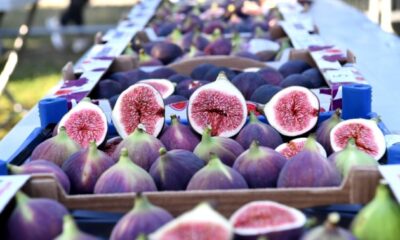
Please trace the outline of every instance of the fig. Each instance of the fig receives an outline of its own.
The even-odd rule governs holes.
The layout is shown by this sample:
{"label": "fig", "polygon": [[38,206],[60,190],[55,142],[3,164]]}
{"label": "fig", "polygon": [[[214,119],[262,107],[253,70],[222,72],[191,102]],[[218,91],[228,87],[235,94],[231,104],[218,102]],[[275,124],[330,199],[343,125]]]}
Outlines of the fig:
{"label": "fig", "polygon": [[346,147],[342,150],[341,150],[330,155],[328,159],[333,162],[334,162],[337,168],[343,177],[347,176],[351,170],[352,167],[361,165],[364,166],[378,166],[377,161],[370,155],[363,151],[358,149],[355,143],[355,139],[350,138],[347,143]]}
{"label": "fig", "polygon": [[60,167],[66,159],[71,155],[81,149],[80,145],[70,138],[67,133],[65,127],[61,127],[57,135],[46,140],[39,144],[33,151],[30,157],[31,161],[40,159],[49,161],[54,163]]}
{"label": "fig", "polygon": [[179,95],[172,95],[170,96],[165,99],[164,100],[164,104],[167,105],[179,102],[184,102],[188,100],[186,97]]}
{"label": "fig", "polygon": [[81,101],[66,114],[63,117],[60,121],[58,126],[58,130],[60,133],[61,128],[65,127],[67,133],[70,138],[79,144],[83,147],[88,147],[91,141],[95,141],[98,146],[104,141],[107,131],[108,126],[106,117],[104,113],[100,107],[90,102],[90,99],[86,98]]}
{"label": "fig", "polygon": [[281,81],[280,86],[284,88],[286,87],[293,86],[300,86],[305,87],[311,89],[313,86],[311,82],[304,76],[301,74],[292,74],[288,76]]}
{"label": "fig", "polygon": [[114,164],[113,159],[105,153],[97,149],[96,143],[94,141],[90,143],[88,148],[83,149],[76,153],[70,156],[63,164],[62,168],[69,178],[71,182],[71,192],[76,193],[82,194],[87,193],[93,193],[94,187],[98,179],[101,175],[104,172]]}
{"label": "fig", "polygon": [[149,74],[150,73],[145,72],[142,70],[138,69],[134,69],[134,70],[123,72],[116,72],[109,76],[109,78],[116,81],[120,83],[122,87],[122,90],[124,90],[128,88],[130,86],[141,80],[151,78]]}
{"label": "fig", "polygon": [[[303,137],[305,138],[297,138],[293,139],[286,143],[283,143],[275,148],[275,150],[283,155],[287,158],[289,159],[297,154],[303,150],[306,142],[307,138]],[[327,157],[327,153],[323,147],[320,143],[316,142],[317,147],[319,152],[323,157]]]}
{"label": "fig", "polygon": [[139,239],[139,236],[143,235],[147,235],[155,231],[167,223],[173,220],[173,216],[167,211],[160,207],[153,205],[146,197],[139,193],[135,196],[134,207],[119,220],[113,229],[111,235],[110,240]]}
{"label": "fig", "polygon": [[181,48],[177,45],[173,43],[165,42],[161,42],[154,45],[151,50],[151,56],[159,60],[164,64],[168,64],[172,62],[181,56],[182,56],[183,52]]}
{"label": "fig", "polygon": [[233,231],[232,227],[226,219],[220,214],[214,210],[206,203],[201,203],[193,209],[184,213],[174,220],[171,221],[149,236],[149,240],[181,239],[190,240],[204,240],[208,239],[229,240],[233,239]]}
{"label": "fig", "polygon": [[318,68],[310,68],[302,73],[302,77],[303,76],[311,83],[312,87],[313,88],[317,88],[326,87],[327,85],[325,80],[323,76],[320,72]]}
{"label": "fig", "polygon": [[176,90],[177,94],[182,96],[186,98],[190,98],[191,95],[200,87],[209,83],[209,81],[195,80],[188,79],[181,82],[177,85]]}
{"label": "fig", "polygon": [[171,119],[171,124],[169,128],[161,135],[160,139],[162,143],[163,143],[167,150],[178,149],[182,149],[190,151],[193,151],[200,141],[199,137],[192,131],[190,127],[182,124],[177,116],[172,114]]}
{"label": "fig", "polygon": [[349,119],[339,123],[331,130],[330,135],[330,140],[333,151],[336,152],[344,149],[347,143],[350,138],[354,138],[357,148],[365,152],[370,155],[377,160],[381,159],[384,154],[386,150],[386,144],[384,136],[382,132],[379,128],[375,120],[361,119]]}
{"label": "fig", "polygon": [[172,69],[167,67],[161,67],[156,69],[150,73],[150,78],[157,79],[166,79],[178,73]]}
{"label": "fig", "polygon": [[308,69],[312,68],[311,67],[308,63],[302,60],[289,60],[281,66],[278,70],[282,75],[285,78],[290,75],[292,74],[301,73]]}
{"label": "fig", "polygon": [[107,140],[105,144],[101,149],[108,155],[111,157],[112,157],[115,150],[119,144],[123,139],[121,137],[117,136],[118,137],[114,137]]}
{"label": "fig", "polygon": [[160,148],[160,157],[154,162],[149,171],[150,174],[153,178],[157,186],[158,190],[185,190],[190,180],[196,172],[200,170],[205,165],[204,161],[199,158],[194,154],[190,151],[178,149],[167,152],[165,148]]}
{"label": "fig", "polygon": [[208,44],[205,48],[204,51],[207,55],[230,55],[230,54],[232,50],[232,44],[230,40],[225,38],[221,38],[217,40]]}
{"label": "fig", "polygon": [[168,80],[170,80],[172,82],[177,84],[181,82],[182,81],[186,80],[190,80],[191,78],[188,76],[181,74],[175,74],[173,75],[169,77],[168,76]]}
{"label": "fig", "polygon": [[68,178],[68,176],[64,173],[60,167],[52,162],[44,160],[36,160],[24,164],[20,166],[12,165],[11,164],[7,165],[8,168],[11,174],[26,174],[45,173],[49,173],[53,174],[56,179],[60,184],[62,186],[66,193],[69,193],[70,189],[70,181]]}
{"label": "fig", "polygon": [[[195,68],[194,67],[190,75],[193,79],[198,80],[206,79],[205,78],[205,76],[210,69],[216,67],[215,65],[207,63],[197,65]],[[214,77],[211,81],[215,80],[215,78]]]}
{"label": "fig", "polygon": [[316,139],[324,148],[328,154],[329,155],[333,152],[330,141],[330,133],[333,128],[339,123],[342,121],[341,117],[341,113],[340,109],[337,109],[332,115],[331,117],[320,124],[317,129],[316,134]]}
{"label": "fig", "polygon": [[15,196],[16,200],[16,206],[10,216],[7,223],[7,239],[18,240],[35,240],[39,239],[44,240],[52,240],[62,232],[63,218],[64,215],[68,214],[67,209],[62,205],[54,200],[41,198],[32,199],[23,193],[18,191]]}
{"label": "fig", "polygon": [[244,205],[233,213],[229,220],[230,224],[234,227],[235,236],[239,239],[257,239],[280,240],[287,240],[298,239],[301,235],[304,226],[306,222],[306,216],[301,211],[279,203],[270,201],[254,201]]}
{"label": "fig", "polygon": [[160,140],[149,134],[140,126],[136,130],[120,143],[116,148],[113,155],[113,159],[115,160],[119,159],[121,150],[124,148],[127,148],[129,153],[129,157],[133,162],[141,167],[146,170],[149,170],[154,161],[158,158],[159,154],[159,149],[164,146]]}
{"label": "fig", "polygon": [[283,77],[280,72],[271,67],[267,67],[259,70],[258,73],[264,80],[268,84],[279,86],[281,82],[283,79]]}
{"label": "fig", "polygon": [[210,135],[212,130],[207,127],[203,133],[202,138],[199,144],[195,147],[194,152],[197,156],[206,162],[210,159],[210,153],[214,153],[221,159],[223,163],[229,166],[232,166],[237,157],[244,151],[243,147],[239,143],[232,139],[224,137],[220,137],[216,136],[212,137]]}
{"label": "fig", "polygon": [[232,83],[238,88],[245,98],[245,99],[249,100],[254,91],[260,86],[265,84],[265,82],[261,76],[257,73],[253,72],[244,72],[237,75],[232,79]]}
{"label": "fig", "polygon": [[195,173],[188,183],[187,190],[206,190],[229,189],[247,189],[248,185],[246,181],[242,175],[234,169],[224,164],[216,154],[211,153],[210,158],[207,164],[202,169]]}
{"label": "fig", "polygon": [[277,184],[278,188],[299,187],[321,187],[338,186],[341,180],[340,175],[334,164],[325,157],[320,154],[317,144],[313,136],[309,136],[304,146],[303,150],[289,159],[281,170]]}
{"label": "fig", "polygon": [[326,239],[345,240],[356,240],[356,238],[348,231],[338,226],[338,224],[340,220],[340,215],[337,213],[329,213],[328,217],[323,226],[319,226],[312,229],[304,235],[302,236],[301,240],[322,240]]}
{"label": "fig", "polygon": [[215,33],[218,28],[219,32],[224,32],[225,27],[226,28],[223,22],[219,20],[213,20],[206,23],[206,24],[203,29],[203,32],[207,34],[211,34]]}
{"label": "fig", "polygon": [[208,44],[209,44],[209,40],[198,32],[189,32],[184,35],[182,39],[182,46],[183,50],[188,51],[190,50],[191,46],[193,46],[197,49],[201,51],[203,51]]}
{"label": "fig", "polygon": [[248,149],[253,141],[256,140],[260,146],[263,146],[271,148],[275,148],[283,142],[282,138],[276,130],[270,126],[259,121],[257,117],[254,112],[250,112],[250,118],[249,123],[242,128],[239,133],[236,137],[235,140],[242,145],[244,149]]}
{"label": "fig", "polygon": [[388,184],[381,183],[377,188],[375,196],[356,216],[351,225],[352,232],[358,239],[367,240],[383,239],[388,240],[396,240],[400,234],[400,205],[392,198],[391,193],[387,185]]}
{"label": "fig", "polygon": [[284,156],[270,148],[266,147],[260,147],[257,141],[253,141],[249,149],[242,153],[236,160],[233,166],[233,169],[237,170],[245,179],[248,184],[250,188],[261,188],[276,187],[278,177],[281,170],[287,160]]}
{"label": "fig", "polygon": [[166,98],[173,94],[175,90],[175,86],[169,80],[165,79],[146,79],[139,82],[142,83],[148,84],[155,88],[161,95],[164,100]]}
{"label": "fig", "polygon": [[121,151],[121,155],[117,163],[109,168],[101,175],[95,185],[94,192],[95,194],[108,193],[117,193],[138,192],[153,191],[157,191],[157,188],[153,180],[149,174],[143,169],[137,165],[129,158],[127,149],[123,148]]}
{"label": "fig", "polygon": [[139,124],[143,124],[147,132],[156,137],[160,132],[164,123],[164,105],[163,100],[160,94],[156,89],[149,85],[144,83],[137,83],[121,93],[112,112],[112,119],[115,127],[120,136],[124,139],[136,129]]}
{"label": "fig", "polygon": [[273,96],[281,90],[282,90],[282,87],[268,84],[264,84],[264,85],[259,86],[253,93],[250,98],[251,101],[258,103],[265,104],[269,102]]}
{"label": "fig", "polygon": [[228,80],[232,80],[236,75],[235,72],[230,69],[226,67],[214,67],[207,71],[206,75],[205,73],[204,79],[211,82],[216,80],[221,72],[224,72]]}
{"label": "fig", "polygon": [[115,95],[119,94],[122,92],[123,88],[121,83],[117,81],[109,79],[103,79],[105,80],[101,80],[93,90],[92,94],[93,98],[97,99],[101,99],[105,98],[108,99]]}
{"label": "fig", "polygon": [[316,126],[318,120],[320,107],[318,98],[316,96],[313,92],[306,88],[298,86],[293,86],[283,89],[275,94],[269,102],[264,106],[264,112],[271,126],[275,128],[280,133],[285,136],[298,136],[308,132]]}
{"label": "fig", "polygon": [[157,36],[164,37],[168,36],[169,35],[176,29],[177,25],[176,23],[169,22],[165,22],[160,26],[159,26],[156,32]]}
{"label": "fig", "polygon": [[63,221],[63,229],[62,234],[61,234],[54,239],[57,240],[98,240],[101,238],[98,238],[92,235],[85,233],[81,231],[80,230],[76,224],[72,216],[68,214],[64,216]]}
{"label": "fig", "polygon": [[206,127],[211,126],[211,134],[214,136],[230,137],[236,135],[244,125],[247,117],[247,109],[245,99],[239,90],[227,79],[225,74],[222,71],[218,76],[216,81],[198,88],[192,95],[189,100],[188,109],[188,120],[195,131],[202,134]]}

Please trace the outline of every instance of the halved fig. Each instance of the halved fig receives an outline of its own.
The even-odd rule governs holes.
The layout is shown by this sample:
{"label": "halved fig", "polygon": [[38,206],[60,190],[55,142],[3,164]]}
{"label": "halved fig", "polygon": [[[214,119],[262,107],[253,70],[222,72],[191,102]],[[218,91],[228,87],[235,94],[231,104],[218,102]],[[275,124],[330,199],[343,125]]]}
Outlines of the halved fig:
{"label": "halved fig", "polygon": [[133,85],[120,94],[112,112],[112,120],[117,131],[122,138],[125,138],[136,129],[139,124],[143,124],[145,128],[146,132],[154,136],[158,135],[162,129],[164,122],[164,105],[163,100],[159,92],[155,88],[148,84],[142,83],[138,83]]}
{"label": "halved fig", "polygon": [[334,152],[340,151],[345,148],[350,138],[353,138],[358,149],[363,151],[370,155],[378,161],[384,154],[386,150],[386,145],[384,136],[382,132],[379,128],[375,120],[359,119],[352,119],[343,121],[339,123],[331,130],[330,137],[330,141]]}
{"label": "halved fig", "polygon": [[104,141],[107,131],[107,122],[106,117],[104,113],[101,108],[94,104],[89,101],[91,99],[85,98],[74,107],[66,114],[63,117],[58,125],[58,133],[62,127],[65,127],[66,132],[68,136],[83,147],[88,147],[91,141],[95,141],[98,146]]}
{"label": "halved fig", "polygon": [[194,130],[201,135],[206,127],[211,127],[212,130],[211,135],[216,136],[230,137],[238,133],[245,123],[247,116],[247,109],[245,99],[239,90],[228,80],[223,72],[221,72],[215,81],[199,88],[193,93],[189,100],[188,111],[188,118],[190,123]]}
{"label": "halved fig", "polygon": [[[288,159],[292,157],[303,150],[304,148],[305,143],[307,140],[307,138],[303,137],[305,138],[297,138],[290,141],[286,143],[284,143],[278,146],[275,150],[283,155]],[[317,142],[316,141],[318,149],[322,156],[327,157],[327,154],[325,150],[321,144]]]}
{"label": "halved fig", "polygon": [[150,85],[156,89],[161,95],[163,99],[165,99],[171,95],[172,95],[175,90],[175,87],[173,83],[167,79],[148,79],[140,81],[140,83],[145,83]]}
{"label": "halved fig", "polygon": [[308,132],[316,126],[319,114],[320,106],[319,100],[315,94],[307,88],[298,86],[293,86],[283,89],[275,94],[272,98],[264,107],[264,112],[271,126],[283,135],[288,136],[298,136]]}

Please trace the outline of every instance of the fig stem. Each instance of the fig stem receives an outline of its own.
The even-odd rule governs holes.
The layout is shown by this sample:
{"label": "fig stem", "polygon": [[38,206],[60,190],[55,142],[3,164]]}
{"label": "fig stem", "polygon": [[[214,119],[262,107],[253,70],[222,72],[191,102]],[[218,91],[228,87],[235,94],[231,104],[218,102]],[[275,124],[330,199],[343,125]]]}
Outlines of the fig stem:
{"label": "fig stem", "polygon": [[251,143],[250,147],[249,149],[250,153],[254,153],[258,152],[259,148],[259,142],[257,140],[253,140]]}
{"label": "fig stem", "polygon": [[205,142],[210,142],[211,140],[211,129],[210,127],[206,127],[204,130],[203,134],[202,135],[202,140],[200,141]]}
{"label": "fig stem", "polygon": [[17,204],[23,206],[21,205],[25,205],[28,202],[30,198],[24,193],[22,191],[18,191],[15,195],[16,200]]}
{"label": "fig stem", "polygon": [[314,134],[310,134],[306,141],[304,148],[309,150],[312,151],[319,152],[318,147],[316,143],[315,136]]}
{"label": "fig stem", "polygon": [[251,123],[255,123],[259,122],[259,121],[256,115],[252,110],[250,113],[249,122]]}
{"label": "fig stem", "polygon": [[57,138],[62,139],[64,139],[69,138],[68,134],[67,134],[65,126],[61,126],[58,132],[57,137]]}
{"label": "fig stem", "polygon": [[25,219],[32,220],[34,216],[32,211],[28,205],[27,204],[30,199],[26,194],[21,191],[18,191],[15,195],[16,202],[18,207],[21,209],[22,215],[23,215]]}
{"label": "fig stem", "polygon": [[166,154],[167,152],[166,148],[162,147],[159,149],[159,153],[161,157],[162,156]]}
{"label": "fig stem", "polygon": [[171,120],[171,125],[176,125],[180,122],[179,121],[178,117],[174,114],[170,116]]}
{"label": "fig stem", "polygon": [[349,138],[347,144],[346,143],[346,148],[348,148],[352,149],[356,148],[356,139],[354,138]]}
{"label": "fig stem", "polygon": [[144,211],[145,211],[151,208],[152,206],[152,205],[148,200],[148,198],[141,193],[139,191],[136,196],[134,202],[134,206],[133,211],[137,212]]}
{"label": "fig stem", "polygon": [[72,216],[68,214],[63,216],[63,231],[61,235],[62,236],[66,239],[72,239],[78,232],[79,234],[79,230]]}
{"label": "fig stem", "polygon": [[210,159],[207,165],[210,169],[217,169],[223,173],[228,179],[232,180],[232,177],[228,170],[226,166],[219,158],[215,153],[210,153]]}
{"label": "fig stem", "polygon": [[98,155],[98,151],[96,143],[96,141],[90,141],[89,146],[89,156],[93,157],[93,158],[97,156]]}
{"label": "fig stem", "polygon": [[20,166],[13,165],[11,164],[7,164],[7,168],[9,171],[10,172],[13,174],[18,174],[22,173],[22,169],[24,169]]}
{"label": "fig stem", "polygon": [[128,163],[132,163],[128,155],[128,150],[126,148],[122,148],[120,155],[120,157],[118,163],[120,163],[124,164],[130,162]]}
{"label": "fig stem", "polygon": [[218,75],[216,81],[229,81],[227,78],[227,77],[224,71],[221,71]]}

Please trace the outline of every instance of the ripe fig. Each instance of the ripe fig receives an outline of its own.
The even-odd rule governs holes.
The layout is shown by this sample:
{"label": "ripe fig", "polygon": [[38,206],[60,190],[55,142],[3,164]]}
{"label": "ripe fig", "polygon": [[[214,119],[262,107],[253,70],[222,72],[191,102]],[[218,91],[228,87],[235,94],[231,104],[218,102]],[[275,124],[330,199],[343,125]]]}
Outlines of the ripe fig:
{"label": "ripe fig", "polygon": [[53,239],[62,232],[63,218],[64,215],[68,214],[67,209],[62,205],[54,200],[41,198],[32,199],[23,193],[18,191],[16,194],[16,206],[7,222],[7,239],[18,240],[35,240],[39,239],[44,240],[51,240]]}
{"label": "ripe fig", "polygon": [[319,101],[313,92],[306,88],[297,86],[294,86],[283,89],[275,94],[269,102],[264,106],[264,112],[271,126],[275,128],[280,134],[287,136],[298,136],[308,132],[316,126],[318,120],[320,107]]}
{"label": "ripe fig", "polygon": [[232,166],[237,157],[244,151],[243,147],[239,143],[232,139],[224,137],[216,137],[218,136],[210,137],[211,129],[207,128],[203,133],[202,138],[200,142],[193,151],[198,157],[206,162],[210,159],[210,153],[214,153],[221,159],[223,163],[229,166]]}
{"label": "ripe fig", "polygon": [[71,155],[81,149],[80,145],[77,143],[67,135],[65,127],[61,127],[57,135],[40,143],[33,151],[30,158],[32,161],[40,159],[50,161],[60,166],[61,166],[66,159]]}
{"label": "ripe fig", "polygon": [[280,72],[270,67],[265,67],[267,68],[263,68],[258,71],[259,75],[263,78],[266,83],[277,86],[279,86],[281,82],[283,79],[283,77]]}
{"label": "ripe fig", "polygon": [[166,79],[178,73],[172,69],[167,67],[161,67],[156,69],[150,73],[150,78],[157,79]]}
{"label": "ripe fig", "polygon": [[63,230],[61,234],[54,239],[57,240],[100,240],[100,238],[98,238],[92,235],[85,233],[81,231],[80,230],[76,224],[72,216],[68,214],[64,216],[63,221]]}
{"label": "ripe fig", "polygon": [[195,173],[201,169],[205,165],[204,161],[199,158],[191,152],[186,150],[172,150],[167,152],[165,148],[160,148],[160,157],[154,162],[149,171],[150,174],[153,178],[157,186],[158,190],[185,190],[190,180]]}
{"label": "ripe fig", "polygon": [[236,160],[233,166],[233,169],[237,170],[245,179],[248,184],[250,188],[261,188],[276,187],[278,177],[281,170],[287,160],[284,156],[270,148],[266,147],[260,147],[257,141],[253,141],[249,149],[242,153]]}
{"label": "ripe fig", "polygon": [[303,228],[306,222],[306,216],[300,211],[294,208],[271,201],[255,201],[244,205],[233,213],[229,220],[232,226],[234,227],[235,235],[238,239],[258,239],[281,240],[288,240],[297,239],[301,236]]}
{"label": "ripe fig", "polygon": [[76,153],[70,156],[63,164],[62,168],[69,178],[71,182],[71,192],[76,193],[82,194],[87,193],[93,193],[94,187],[98,179],[107,169],[111,167],[114,163],[113,159],[105,153],[97,149],[96,143],[93,140],[87,148],[83,149]]}
{"label": "ripe fig", "polygon": [[123,139],[121,137],[117,136],[118,137],[114,137],[107,140],[104,146],[102,146],[101,150],[105,152],[105,153],[111,157],[112,157],[114,152],[116,148]]}
{"label": "ripe fig", "polygon": [[149,240],[181,239],[190,240],[216,239],[221,240],[231,240],[233,237],[233,231],[232,227],[226,219],[220,214],[214,210],[206,203],[201,203],[193,209],[181,215],[168,223],[149,236]]}
{"label": "ripe fig", "polygon": [[247,116],[247,109],[245,99],[238,89],[232,84],[231,84],[222,71],[218,76],[216,81],[198,88],[192,95],[189,100],[188,111],[188,120],[195,131],[201,134],[207,126],[211,126],[213,136],[217,136],[230,137],[238,133],[245,123]]}
{"label": "ripe fig", "polygon": [[94,190],[94,194],[109,193],[117,193],[138,192],[153,191],[157,191],[157,188],[153,180],[149,174],[143,169],[137,165],[129,158],[127,149],[123,148],[121,151],[121,156],[117,163],[104,172],[100,177],[96,183]]}
{"label": "ripe fig", "polygon": [[232,49],[232,44],[230,39],[222,38],[220,38],[215,41],[210,43],[205,47],[204,52],[205,53],[208,55],[228,55],[231,53]]}
{"label": "ripe fig", "polygon": [[279,176],[277,186],[285,188],[292,187],[321,187],[338,186],[341,180],[340,175],[333,163],[324,158],[320,153],[315,140],[313,136],[308,137],[303,150],[288,160],[284,166]]}
{"label": "ripe fig", "polygon": [[251,101],[258,103],[265,104],[269,102],[273,96],[281,90],[282,90],[282,87],[268,84],[264,84],[264,85],[259,86],[253,93],[250,98]]}
{"label": "ripe fig", "polygon": [[109,76],[109,78],[118,82],[122,85],[122,90],[124,90],[128,88],[130,86],[136,83],[141,80],[151,78],[149,74],[149,73],[139,69],[135,69],[133,70],[122,72],[116,72]]}
{"label": "ripe fig", "polygon": [[234,169],[226,165],[219,159],[217,155],[211,154],[210,158],[206,166],[204,167],[196,173],[194,175],[190,180],[187,187],[187,190],[206,190],[229,189],[247,189],[248,185],[242,175]]}
{"label": "ripe fig", "polygon": [[226,67],[213,67],[206,72],[204,76],[204,79],[211,82],[216,80],[221,72],[224,72],[228,80],[232,80],[236,75],[236,73],[230,69]]}
{"label": "ripe fig", "polygon": [[100,99],[104,98],[108,99],[115,95],[119,94],[121,93],[123,89],[122,84],[118,81],[113,80],[109,79],[103,79],[105,80],[101,80],[93,90],[91,96],[96,99]]}
{"label": "ripe fig", "polygon": [[167,105],[174,103],[187,101],[188,99],[186,97],[179,95],[172,95],[170,96],[165,99],[164,100],[164,104]]}
{"label": "ripe fig", "polygon": [[239,133],[236,137],[235,140],[242,145],[244,149],[248,149],[253,141],[256,140],[260,146],[263,146],[271,148],[275,148],[283,142],[282,138],[278,132],[273,128],[267,124],[260,122],[254,112],[250,112],[250,118],[249,123],[242,128]]}
{"label": "ripe fig", "polygon": [[345,240],[356,240],[356,238],[348,231],[338,226],[338,224],[340,220],[340,215],[337,213],[330,213],[328,216],[327,220],[325,221],[324,225],[316,227],[312,229],[304,235],[302,236],[301,240],[322,240],[326,239]]}
{"label": "ripe fig", "polygon": [[254,91],[260,86],[265,84],[265,82],[261,76],[257,73],[253,72],[242,72],[234,77],[231,82],[238,88],[245,98],[245,99],[249,100]]}
{"label": "ripe fig", "polygon": [[[286,143],[284,143],[275,148],[275,150],[283,155],[288,159],[289,159],[297,154],[303,150],[306,142],[308,138],[295,138]],[[327,157],[327,154],[325,150],[322,145],[317,142],[316,143],[319,152],[323,157]]]}
{"label": "ripe fig", "polygon": [[173,43],[165,42],[161,42],[154,45],[151,50],[151,56],[159,60],[164,64],[168,64],[172,62],[181,56],[182,56],[183,52],[181,48],[177,45]]}
{"label": "ripe fig", "polygon": [[333,151],[332,148],[330,141],[330,133],[333,128],[339,123],[342,121],[341,117],[341,113],[340,109],[337,109],[332,115],[331,117],[320,124],[317,129],[316,134],[316,139],[325,149],[329,156]]}
{"label": "ripe fig", "polygon": [[290,60],[285,63],[279,68],[279,71],[282,75],[285,78],[290,75],[292,74],[301,73],[310,68],[312,67],[306,62],[302,60]]}
{"label": "ripe fig", "polygon": [[143,124],[145,127],[147,132],[156,137],[160,132],[164,123],[164,105],[163,100],[160,94],[156,89],[149,85],[144,83],[137,83],[127,89],[120,95],[112,112],[112,119],[115,127],[120,136],[124,139],[136,129],[139,124]]}
{"label": "ripe fig", "polygon": [[311,84],[313,89],[314,88],[319,88],[327,86],[326,82],[323,76],[320,72],[318,68],[310,68],[302,73],[302,74]]}
{"label": "ripe fig", "polygon": [[107,126],[108,126],[106,117],[104,113],[100,107],[90,102],[90,99],[86,98],[81,101],[73,108],[66,114],[62,118],[58,126],[58,130],[60,133],[61,128],[65,127],[68,136],[83,147],[88,147],[90,142],[91,141],[95,141],[97,145],[100,145],[104,140],[107,133]]}
{"label": "ripe fig", "polygon": [[354,138],[357,148],[367,153],[373,157],[377,160],[381,159],[384,154],[386,150],[386,144],[384,136],[382,132],[379,128],[374,120],[360,119],[349,119],[339,123],[331,130],[330,135],[330,140],[333,151],[336,152],[344,149],[347,143],[350,138]]}
{"label": "ripe fig", "polygon": [[186,98],[190,98],[191,95],[200,87],[209,83],[208,81],[198,80],[193,80],[189,79],[181,82],[177,85],[176,90],[177,94],[182,96]]}
{"label": "ripe fig", "polygon": [[378,239],[393,240],[397,240],[400,235],[400,214],[400,206],[392,197],[387,184],[381,183],[377,188],[375,196],[356,216],[351,225],[352,232],[358,239],[373,240]]}
{"label": "ripe fig", "polygon": [[[215,65],[207,63],[197,65],[195,68],[194,67],[190,75],[193,79],[198,80],[206,79],[205,78],[205,76],[210,69],[216,67]],[[214,77],[211,81],[215,80],[215,78]]]}
{"label": "ripe fig", "polygon": [[167,211],[160,207],[154,205],[150,203],[146,196],[141,195],[143,194],[138,193],[135,198],[134,207],[119,220],[113,229],[111,235],[110,240],[138,239],[142,235],[147,235],[154,232],[161,227],[172,220],[173,220],[173,216]]}
{"label": "ripe fig", "polygon": [[68,177],[63,171],[60,167],[52,162],[44,160],[36,160],[24,164],[20,166],[12,165],[11,164],[7,165],[7,166],[9,170],[12,174],[26,174],[45,173],[49,173],[53,174],[56,179],[61,185],[67,194],[70,190],[70,181]]}
{"label": "ripe fig", "polygon": [[148,84],[155,88],[161,95],[163,99],[167,98],[168,97],[174,93],[175,89],[175,87],[173,83],[166,79],[145,79],[147,80],[143,80],[139,82],[142,83]]}
{"label": "ripe fig", "polygon": [[169,77],[168,76],[168,80],[170,80],[172,82],[177,84],[181,82],[182,81],[186,80],[190,80],[192,78],[186,75],[180,74],[175,74],[173,75]]}
{"label": "ripe fig", "polygon": [[193,46],[202,52],[209,43],[209,40],[199,32],[188,32],[183,36],[181,44],[183,50],[185,51],[189,51],[192,45]]}
{"label": "ripe fig", "polygon": [[165,146],[167,150],[178,149],[182,149],[190,151],[193,151],[200,141],[199,137],[193,132],[189,126],[183,125],[180,121],[175,115],[171,115],[171,124],[169,128],[161,135],[160,140]]}
{"label": "ripe fig", "polygon": [[305,77],[301,74],[292,74],[288,76],[281,81],[280,86],[284,88],[286,87],[293,86],[300,86],[311,89],[313,86],[313,84]]}

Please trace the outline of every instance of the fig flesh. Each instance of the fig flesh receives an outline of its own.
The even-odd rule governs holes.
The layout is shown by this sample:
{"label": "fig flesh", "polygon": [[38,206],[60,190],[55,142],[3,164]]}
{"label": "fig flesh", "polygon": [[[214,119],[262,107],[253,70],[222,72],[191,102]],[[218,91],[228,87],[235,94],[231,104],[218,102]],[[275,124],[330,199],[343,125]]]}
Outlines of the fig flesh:
{"label": "fig flesh", "polygon": [[[284,143],[278,146],[275,150],[283,155],[288,159],[294,156],[303,150],[306,142],[308,138],[295,138],[297,139],[293,139],[286,143]],[[322,145],[317,142],[316,142],[318,149],[319,153],[324,157],[327,157],[327,154],[325,150]]]}
{"label": "fig flesh", "polygon": [[164,100],[166,98],[173,94],[175,90],[175,86],[169,80],[165,79],[148,79],[140,81],[142,83],[148,84],[155,88],[161,95]]}

